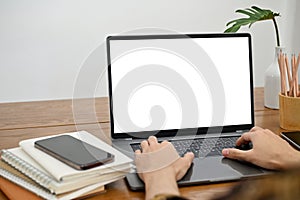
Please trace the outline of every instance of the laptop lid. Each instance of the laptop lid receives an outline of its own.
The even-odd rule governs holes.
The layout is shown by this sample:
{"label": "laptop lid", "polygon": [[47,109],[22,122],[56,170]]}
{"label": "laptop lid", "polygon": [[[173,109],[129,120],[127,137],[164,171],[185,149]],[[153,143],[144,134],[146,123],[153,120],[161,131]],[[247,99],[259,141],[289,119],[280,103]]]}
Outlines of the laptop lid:
{"label": "laptop lid", "polygon": [[111,134],[111,138],[145,138],[151,135],[159,137],[166,137],[182,135],[195,135],[216,132],[224,133],[246,130],[254,126],[254,115],[253,90],[251,36],[246,33],[237,33],[233,34],[185,34],[163,35],[134,35],[112,36],[107,37],[108,80],[109,90]]}

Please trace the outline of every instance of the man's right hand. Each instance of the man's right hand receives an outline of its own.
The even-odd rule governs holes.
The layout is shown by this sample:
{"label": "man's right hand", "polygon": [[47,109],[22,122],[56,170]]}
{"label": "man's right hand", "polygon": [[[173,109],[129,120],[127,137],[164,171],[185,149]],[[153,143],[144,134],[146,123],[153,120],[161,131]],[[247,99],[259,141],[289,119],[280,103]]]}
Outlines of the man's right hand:
{"label": "man's right hand", "polygon": [[249,150],[240,150],[235,148],[223,149],[222,153],[225,157],[233,159],[242,160],[249,162],[267,169],[280,170],[292,169],[293,168],[300,167],[300,152],[296,150],[287,142],[274,133],[267,129],[263,129],[259,127],[253,127],[249,132],[245,133],[236,141],[236,145],[239,146],[242,144],[252,142],[253,148]]}

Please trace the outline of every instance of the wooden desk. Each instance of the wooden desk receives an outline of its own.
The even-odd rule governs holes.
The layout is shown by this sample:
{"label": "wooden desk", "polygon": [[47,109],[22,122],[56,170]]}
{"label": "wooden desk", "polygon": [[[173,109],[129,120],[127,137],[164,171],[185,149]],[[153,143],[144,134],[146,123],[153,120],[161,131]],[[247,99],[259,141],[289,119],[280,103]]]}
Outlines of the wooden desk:
{"label": "wooden desk", "polygon": [[[13,103],[4,103],[0,104],[0,149],[9,148],[18,146],[19,141],[30,138],[80,130],[85,130],[110,143],[109,132],[109,115],[107,98],[97,98],[95,99],[83,99],[74,101],[70,100],[41,101],[37,102]],[[278,110],[273,110],[265,108],[263,104],[263,88],[255,88],[255,125],[267,128],[278,134],[281,130],[279,126],[279,114]],[[122,199],[144,199],[144,192],[133,192],[128,189],[124,180],[120,180],[107,186],[107,192],[89,199]],[[228,183],[224,183],[204,185],[180,188],[181,193],[188,198],[197,199],[201,199],[203,196],[218,192],[235,184],[233,181]],[[4,195],[0,191],[0,199],[6,199]]]}

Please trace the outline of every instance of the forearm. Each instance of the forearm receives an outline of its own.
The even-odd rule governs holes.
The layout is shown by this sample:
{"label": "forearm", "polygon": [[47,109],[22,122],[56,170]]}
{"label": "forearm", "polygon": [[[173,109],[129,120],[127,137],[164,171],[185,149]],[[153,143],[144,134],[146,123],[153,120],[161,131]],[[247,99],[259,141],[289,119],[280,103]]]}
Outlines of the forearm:
{"label": "forearm", "polygon": [[168,172],[163,172],[161,173],[149,176],[145,179],[145,185],[146,195],[145,199],[148,200],[149,200],[155,196],[155,195],[162,194],[174,195],[178,195],[180,194],[178,188],[176,180],[173,174]]}

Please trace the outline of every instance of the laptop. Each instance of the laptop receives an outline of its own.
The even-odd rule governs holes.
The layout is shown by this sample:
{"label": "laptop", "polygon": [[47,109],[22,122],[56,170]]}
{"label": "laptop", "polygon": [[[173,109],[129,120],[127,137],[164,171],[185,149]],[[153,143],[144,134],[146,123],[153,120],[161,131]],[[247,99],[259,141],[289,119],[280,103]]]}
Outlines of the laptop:
{"label": "laptop", "polygon": [[[186,152],[191,151],[196,155],[191,167],[183,178],[178,182],[179,186],[238,180],[245,178],[263,175],[268,173],[268,171],[248,163],[224,158],[221,153],[222,149],[228,147],[234,147],[236,139],[242,134],[250,130],[254,125],[254,114],[251,36],[247,33],[235,33],[233,34],[173,34],[151,35],[123,35],[107,37],[108,76],[111,136],[113,145],[128,156],[134,159],[134,151],[140,148],[139,143],[151,135],[155,135],[159,141],[167,140],[172,142],[181,157]],[[129,173],[126,178],[129,187],[133,190],[139,190],[144,188],[144,184],[135,173]]]}

